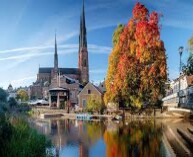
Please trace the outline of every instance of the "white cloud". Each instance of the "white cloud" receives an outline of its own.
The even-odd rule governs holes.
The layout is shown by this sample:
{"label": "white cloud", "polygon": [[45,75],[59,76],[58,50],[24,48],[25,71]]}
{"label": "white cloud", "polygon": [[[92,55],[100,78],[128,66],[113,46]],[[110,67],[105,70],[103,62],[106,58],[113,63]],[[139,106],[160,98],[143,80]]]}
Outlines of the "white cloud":
{"label": "white cloud", "polygon": [[39,50],[44,49],[51,48],[54,46],[42,46],[38,47],[28,47],[18,48],[5,50],[1,50],[0,53],[1,54],[5,54],[15,52],[19,52],[19,53],[24,51],[28,52],[34,50]]}
{"label": "white cloud", "polygon": [[17,84],[23,83],[25,81],[33,80],[37,77],[35,76],[29,76],[27,77],[22,78],[15,80],[13,80],[12,83]]}
{"label": "white cloud", "polygon": [[[54,52],[53,47],[54,46],[46,46],[44,47],[29,47],[19,48],[8,50],[4,50],[0,51],[0,56],[2,52],[3,53],[8,53],[14,52],[13,55],[12,55],[5,57],[0,58],[0,61],[12,60],[16,60],[21,59],[24,61],[28,60],[32,58],[40,56],[53,55]],[[76,53],[78,50],[78,44],[70,44],[66,45],[59,45],[58,48],[59,51],[57,52],[60,54],[69,54]],[[109,54],[111,51],[111,47],[95,45],[88,45],[88,49],[89,53],[105,54]],[[51,50],[52,48],[52,52]]]}

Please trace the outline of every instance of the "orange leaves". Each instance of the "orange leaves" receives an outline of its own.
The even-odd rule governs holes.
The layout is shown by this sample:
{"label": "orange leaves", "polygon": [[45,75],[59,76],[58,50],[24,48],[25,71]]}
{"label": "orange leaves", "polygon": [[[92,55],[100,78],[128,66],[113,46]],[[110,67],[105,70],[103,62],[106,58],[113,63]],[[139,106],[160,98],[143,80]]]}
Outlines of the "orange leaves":
{"label": "orange leaves", "polygon": [[153,24],[157,25],[159,21],[159,16],[157,12],[152,12],[150,15],[149,19],[149,23],[152,24]]}
{"label": "orange leaves", "polygon": [[147,8],[144,8],[146,7],[138,2],[135,6],[133,10],[133,16],[135,20],[146,20],[148,16],[149,10],[148,12]]}
{"label": "orange leaves", "polygon": [[158,13],[154,12],[153,11],[150,15],[148,10],[143,4],[137,3],[133,10],[133,17],[129,20],[128,24],[121,28],[119,27],[116,29],[113,38],[114,47],[109,59],[109,63],[106,83],[107,89],[106,97],[108,98],[108,101],[113,101],[118,102],[119,100],[123,101],[128,104],[135,106],[140,107],[146,99],[150,99],[154,103],[160,93],[161,94],[159,89],[164,86],[164,82],[167,78],[166,65],[166,60],[164,44],[160,39],[159,17]]}

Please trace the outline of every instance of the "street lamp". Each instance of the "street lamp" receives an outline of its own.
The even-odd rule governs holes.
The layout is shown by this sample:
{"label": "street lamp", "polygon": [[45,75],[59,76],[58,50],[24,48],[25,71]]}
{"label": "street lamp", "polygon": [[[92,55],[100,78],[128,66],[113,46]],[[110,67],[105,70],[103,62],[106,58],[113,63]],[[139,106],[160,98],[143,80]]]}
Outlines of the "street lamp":
{"label": "street lamp", "polygon": [[180,62],[179,75],[179,94],[178,92],[179,100],[178,107],[180,107],[180,85],[181,87],[180,82],[181,71],[182,67],[181,69],[182,64],[181,57],[182,57],[183,49],[184,49],[183,46],[180,46],[179,48]]}

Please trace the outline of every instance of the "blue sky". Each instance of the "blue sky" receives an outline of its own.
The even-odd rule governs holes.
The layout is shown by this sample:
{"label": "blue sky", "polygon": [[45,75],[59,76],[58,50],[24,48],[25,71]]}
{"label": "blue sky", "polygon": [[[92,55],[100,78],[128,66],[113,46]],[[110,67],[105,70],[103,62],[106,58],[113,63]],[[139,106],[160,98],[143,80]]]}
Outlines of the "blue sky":
{"label": "blue sky", "polygon": [[[57,35],[59,59],[59,67],[77,67],[78,61],[78,39],[79,31],[80,15],[82,4],[82,0],[0,0],[0,87],[6,88],[10,82],[15,87],[29,85],[36,80],[39,65],[42,67],[53,67],[54,47],[54,38],[55,30],[57,30]],[[108,57],[112,48],[112,34],[117,25],[121,23],[126,24],[131,17],[132,9],[137,1],[133,0],[85,0],[85,6],[88,44],[90,72],[90,81],[98,82],[103,80],[106,75],[108,61]],[[179,70],[179,60],[178,47],[181,46],[187,47],[187,41],[193,34],[193,0],[156,0],[152,1],[148,0],[138,0],[142,3],[151,11],[156,11],[163,14],[163,17],[160,22],[162,26],[161,37],[165,44],[168,58],[169,77],[172,79],[178,76]],[[183,61],[185,62],[189,53],[184,50]]]}

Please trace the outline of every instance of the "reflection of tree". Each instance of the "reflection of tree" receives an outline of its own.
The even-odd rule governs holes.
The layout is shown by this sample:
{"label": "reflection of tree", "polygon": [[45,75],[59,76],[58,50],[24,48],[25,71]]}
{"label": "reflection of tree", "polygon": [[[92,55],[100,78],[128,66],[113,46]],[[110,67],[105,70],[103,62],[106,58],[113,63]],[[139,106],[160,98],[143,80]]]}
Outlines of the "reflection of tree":
{"label": "reflection of tree", "polygon": [[86,124],[88,139],[91,145],[98,141],[102,136],[104,132],[105,128],[104,129],[104,124],[103,124],[100,122],[93,122],[95,121],[91,122],[86,123]]}
{"label": "reflection of tree", "polygon": [[141,122],[135,123],[137,122],[132,122],[127,126],[125,126],[121,128],[120,127],[118,131],[108,131],[106,130],[104,134],[104,140],[107,146],[106,152],[106,156],[109,157],[128,157],[126,156],[133,157],[149,157],[154,156],[158,157],[161,156],[161,149],[160,151],[161,145],[161,135],[162,137],[161,131],[161,127],[155,126],[151,123],[149,121],[147,122]]}

